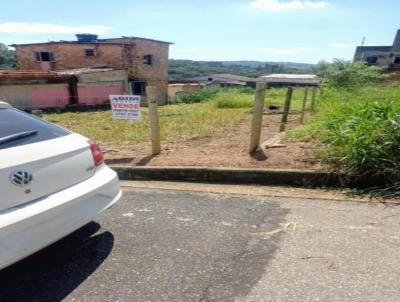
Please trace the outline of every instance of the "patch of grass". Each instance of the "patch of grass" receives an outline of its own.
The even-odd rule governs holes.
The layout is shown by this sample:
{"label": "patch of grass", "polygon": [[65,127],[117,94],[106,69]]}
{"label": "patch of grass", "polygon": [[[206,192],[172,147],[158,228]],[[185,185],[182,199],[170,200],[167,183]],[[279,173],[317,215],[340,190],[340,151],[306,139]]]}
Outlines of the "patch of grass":
{"label": "patch of grass", "polygon": [[[238,88],[229,88],[221,90],[214,96],[210,100],[216,108],[249,108],[253,107],[254,101],[254,89]],[[265,105],[278,105],[283,106],[286,98],[287,88],[272,88],[266,90],[265,101]],[[293,94],[291,106],[291,110],[300,110],[302,105],[304,94],[304,88],[295,88]],[[311,89],[309,89],[309,93],[307,105],[307,108],[309,108],[311,101]]]}
{"label": "patch of grass", "polygon": [[250,87],[245,86],[247,87],[242,87],[237,89],[238,92],[241,93],[249,94],[253,94],[255,93],[255,89]]}
{"label": "patch of grass", "polygon": [[[160,106],[159,109],[161,133],[162,140],[169,140],[182,139],[190,137],[204,136],[229,126],[237,122],[246,114],[246,110],[224,109],[216,109],[210,104],[181,104],[177,105]],[[121,121],[112,119],[111,111],[88,112],[76,113],[45,114],[44,118],[49,121],[100,142],[106,143],[114,145],[135,141],[136,142],[149,141],[149,130],[148,113],[147,108],[142,108],[142,121]]]}
{"label": "patch of grass", "polygon": [[253,105],[254,101],[254,97],[252,94],[244,93],[240,93],[238,90],[234,89],[227,89],[229,90],[220,91],[217,95],[212,98],[210,102],[217,108],[251,108]]}

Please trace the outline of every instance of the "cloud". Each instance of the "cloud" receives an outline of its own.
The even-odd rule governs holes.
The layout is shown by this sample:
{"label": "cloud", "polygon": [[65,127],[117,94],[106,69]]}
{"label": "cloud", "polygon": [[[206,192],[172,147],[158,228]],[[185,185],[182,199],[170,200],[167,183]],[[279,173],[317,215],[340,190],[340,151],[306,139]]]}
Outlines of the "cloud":
{"label": "cloud", "polygon": [[358,46],[355,44],[339,43],[333,43],[329,44],[330,47],[335,48],[355,48]]}
{"label": "cloud", "polygon": [[262,51],[263,52],[267,54],[274,55],[295,55],[311,53],[315,52],[315,50],[311,48],[263,48]]}
{"label": "cloud", "polygon": [[38,34],[42,34],[46,33],[53,34],[61,34],[82,33],[105,34],[111,31],[111,27],[94,25],[70,26],[56,24],[40,23],[11,22],[4,23],[0,23],[0,32],[5,33]]}
{"label": "cloud", "polygon": [[284,1],[278,0],[253,0],[250,5],[252,8],[257,9],[269,11],[289,10],[310,9],[321,9],[326,7],[331,3],[325,1],[297,0]]}

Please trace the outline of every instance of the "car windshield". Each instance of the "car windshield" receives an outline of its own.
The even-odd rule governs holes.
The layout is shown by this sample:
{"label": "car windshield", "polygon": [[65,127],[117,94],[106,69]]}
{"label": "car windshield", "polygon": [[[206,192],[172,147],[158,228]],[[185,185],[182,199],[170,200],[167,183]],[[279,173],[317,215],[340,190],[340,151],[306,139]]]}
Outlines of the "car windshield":
{"label": "car windshield", "polygon": [[63,136],[70,134],[70,132],[21,111],[14,109],[0,109],[0,149],[4,149],[21,145],[24,145],[47,140]]}

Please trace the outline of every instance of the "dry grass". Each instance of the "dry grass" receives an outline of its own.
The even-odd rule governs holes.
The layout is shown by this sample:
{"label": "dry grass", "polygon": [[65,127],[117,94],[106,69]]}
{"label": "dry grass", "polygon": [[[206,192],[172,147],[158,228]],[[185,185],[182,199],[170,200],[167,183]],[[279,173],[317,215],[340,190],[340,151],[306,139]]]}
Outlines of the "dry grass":
{"label": "dry grass", "polygon": [[[213,103],[216,108],[251,108],[254,103],[254,93],[241,93],[240,90],[231,88],[222,90],[208,101]],[[266,90],[265,99],[265,105],[279,105],[283,106],[285,102],[286,97],[287,89],[283,88],[274,88]],[[299,110],[301,109],[304,96],[304,88],[297,87],[294,89],[291,106],[291,110]],[[307,104],[307,108],[309,108],[311,103],[311,94],[312,90],[309,89]]]}
{"label": "dry grass", "polygon": [[[159,107],[161,131],[161,137],[163,141],[172,141],[178,139],[184,139],[208,135],[218,131],[222,131],[224,127],[229,127],[244,117],[248,109],[217,109],[210,104],[179,104]],[[111,144],[115,144],[131,142],[140,142],[149,140],[149,129],[147,108],[142,108],[142,121],[124,121],[112,120],[111,111],[88,112],[76,113],[46,114],[44,118],[49,121],[57,124],[70,130],[104,143]]]}

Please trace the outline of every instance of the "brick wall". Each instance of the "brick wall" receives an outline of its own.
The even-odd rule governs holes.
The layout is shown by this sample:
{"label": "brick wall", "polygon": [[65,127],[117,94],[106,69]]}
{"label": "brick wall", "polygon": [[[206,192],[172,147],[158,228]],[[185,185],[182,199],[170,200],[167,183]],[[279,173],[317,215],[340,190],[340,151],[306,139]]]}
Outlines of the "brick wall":
{"label": "brick wall", "polygon": [[[50,44],[42,44],[21,46],[17,46],[16,49],[18,68],[22,70],[30,69],[31,70],[41,70],[40,62],[36,61],[35,52],[53,52],[55,61],[52,65],[53,69],[57,70],[62,69],[70,69],[92,67],[96,65],[106,65],[118,68],[125,68],[122,52],[122,46],[118,44],[86,44],[60,43]],[[91,57],[85,56],[85,49],[95,49],[95,56]]]}
{"label": "brick wall", "polygon": [[[135,78],[146,80],[148,83],[148,87],[153,87],[156,92],[154,96],[161,105],[166,103],[168,99],[168,67],[169,49],[169,45],[148,40],[134,40],[134,67],[133,74]],[[152,65],[147,65],[143,64],[143,56],[152,54]]]}
{"label": "brick wall", "polygon": [[[137,40],[133,40],[135,46],[133,50],[134,75],[138,78],[151,78],[154,80],[168,80],[168,68],[169,48],[169,44],[159,43],[148,40]],[[143,56],[152,54],[152,65],[143,64]]]}

